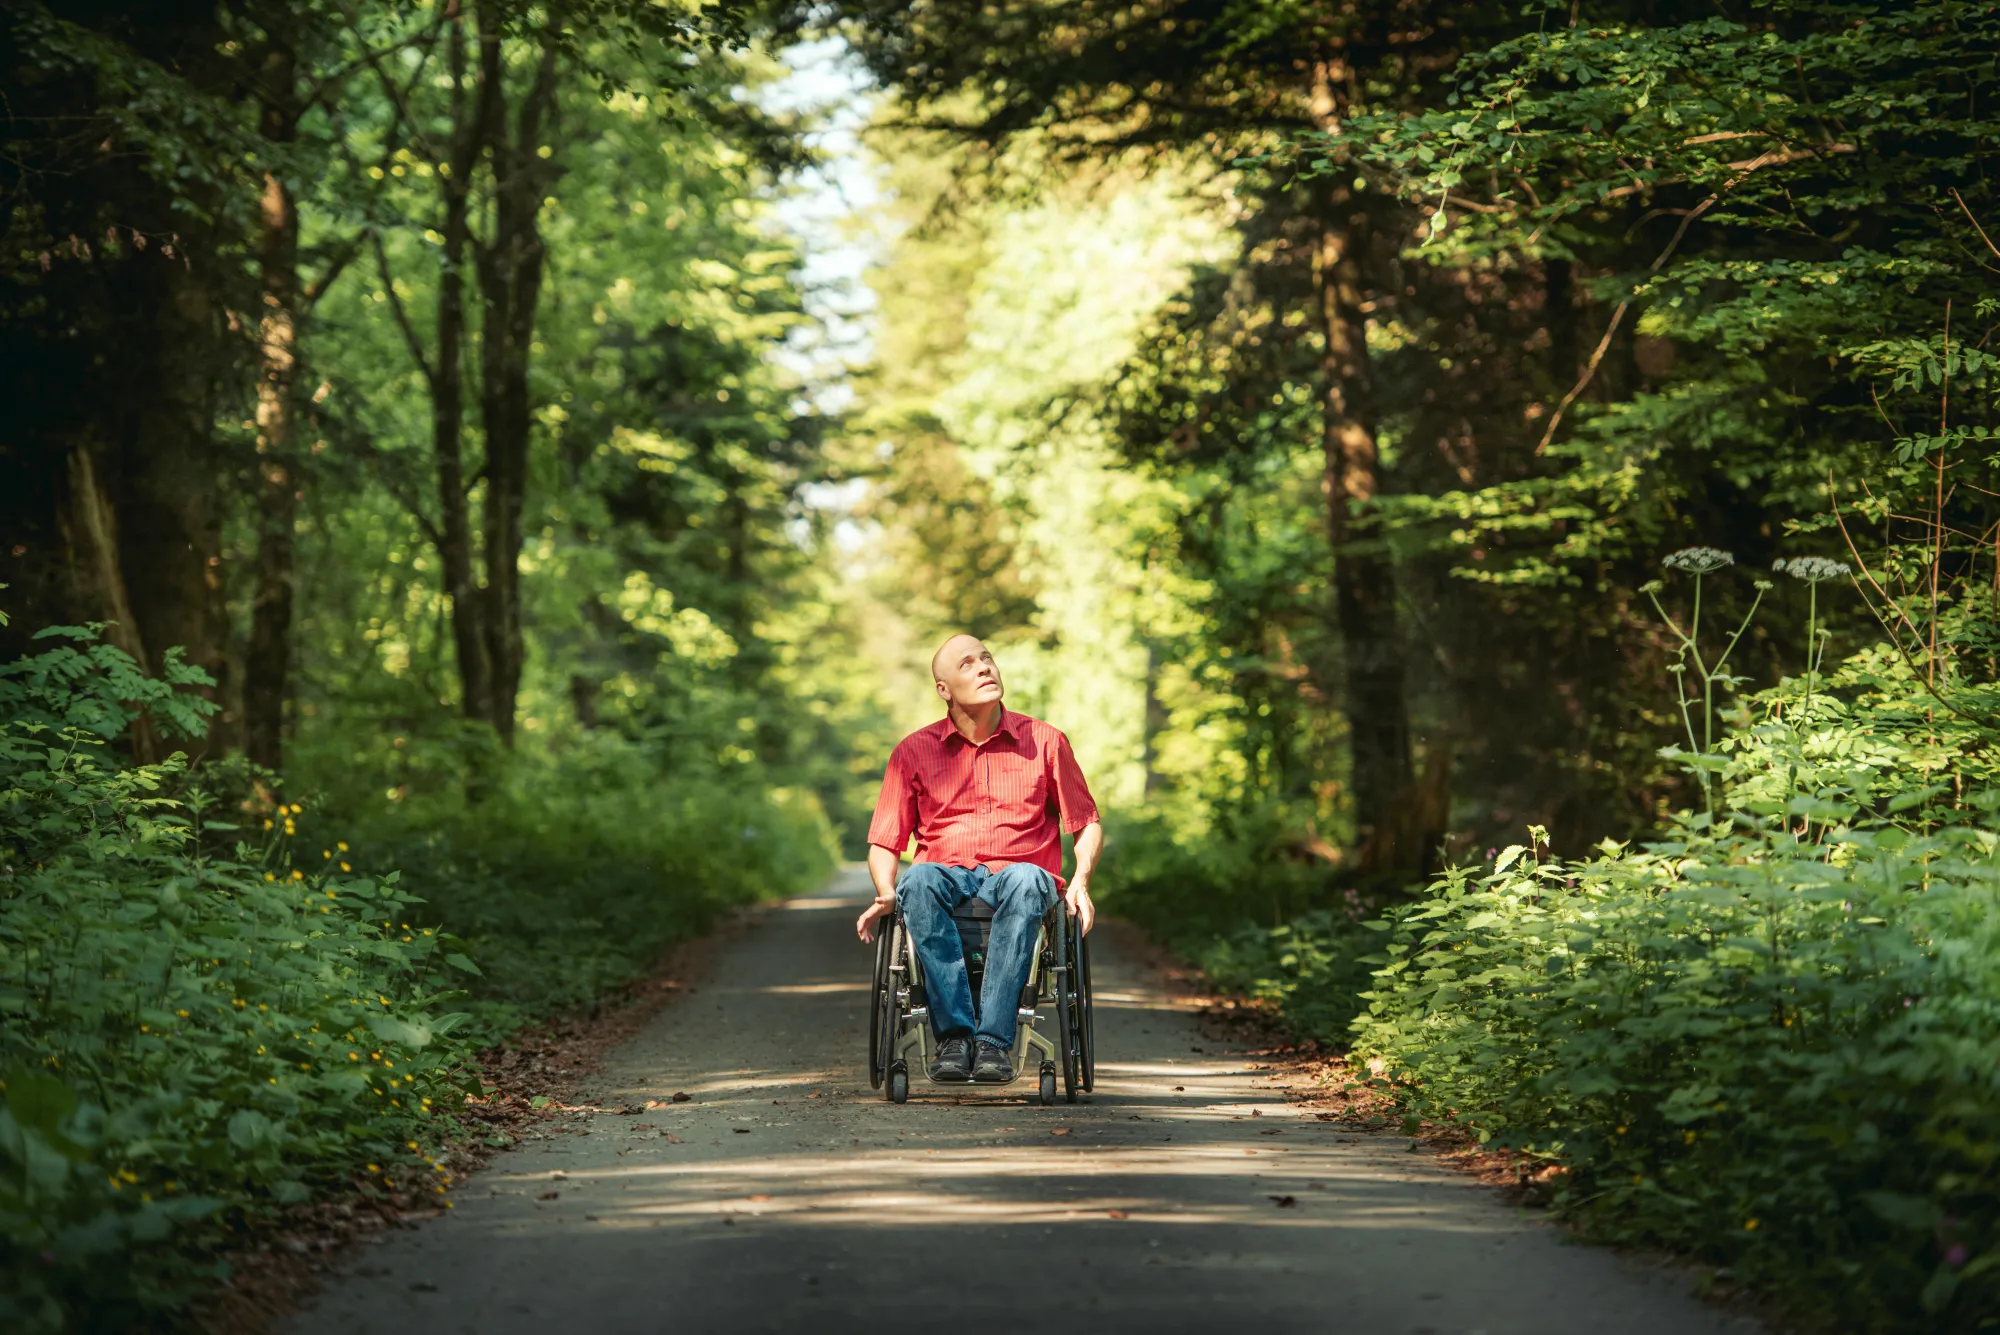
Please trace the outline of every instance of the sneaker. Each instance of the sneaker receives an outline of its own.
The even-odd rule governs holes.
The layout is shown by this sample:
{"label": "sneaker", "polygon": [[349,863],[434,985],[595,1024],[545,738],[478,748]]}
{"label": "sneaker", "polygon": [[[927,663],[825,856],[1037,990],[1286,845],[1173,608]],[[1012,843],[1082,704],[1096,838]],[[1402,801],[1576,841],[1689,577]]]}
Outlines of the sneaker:
{"label": "sneaker", "polygon": [[992,1044],[982,1041],[977,1044],[977,1055],[970,1077],[973,1081],[983,1083],[1004,1083],[1010,1081],[1014,1075],[1010,1057],[1006,1050]]}
{"label": "sneaker", "polygon": [[940,1042],[929,1068],[929,1078],[934,1082],[947,1083],[968,1081],[972,1076],[968,1041],[963,1038],[950,1038]]}

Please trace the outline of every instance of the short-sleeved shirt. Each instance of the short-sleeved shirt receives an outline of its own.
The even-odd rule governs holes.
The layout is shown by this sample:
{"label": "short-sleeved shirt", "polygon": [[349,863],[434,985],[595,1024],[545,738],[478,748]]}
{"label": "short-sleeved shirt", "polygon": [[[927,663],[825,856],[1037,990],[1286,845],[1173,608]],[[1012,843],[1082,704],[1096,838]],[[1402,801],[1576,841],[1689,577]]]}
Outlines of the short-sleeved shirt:
{"label": "short-sleeved shirt", "polygon": [[1061,883],[1061,833],[1075,834],[1098,819],[1098,811],[1066,735],[1046,722],[1009,710],[1003,712],[998,729],[983,743],[973,745],[947,717],[904,738],[891,754],[868,836],[870,843],[901,855],[913,833],[916,839],[915,861],[966,867],[984,865],[994,871],[1021,861],[1045,868]]}

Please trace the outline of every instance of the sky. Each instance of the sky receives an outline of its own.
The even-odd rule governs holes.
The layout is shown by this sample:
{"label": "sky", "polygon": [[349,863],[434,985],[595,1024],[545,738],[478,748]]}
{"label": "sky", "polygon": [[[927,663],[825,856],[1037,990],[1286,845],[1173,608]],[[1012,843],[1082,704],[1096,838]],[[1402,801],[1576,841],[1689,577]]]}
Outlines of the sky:
{"label": "sky", "polygon": [[[820,161],[788,182],[776,200],[775,219],[801,249],[806,309],[816,319],[778,352],[780,362],[800,378],[808,404],[820,413],[837,414],[851,407],[855,398],[847,374],[866,365],[872,354],[876,296],[868,282],[869,271],[883,262],[893,239],[887,216],[884,171],[861,138],[879,99],[858,59],[840,38],[798,43],[781,54],[787,73],[757,90],[758,101],[767,111],[797,115],[812,125],[805,140]],[[854,479],[841,483],[808,485],[800,498],[809,509],[850,515],[866,493],[866,480]],[[867,541],[867,535],[853,519],[841,518],[832,527],[836,547],[850,554]],[[810,526],[800,520],[800,540]]]}
{"label": "sky", "polygon": [[852,396],[839,371],[865,364],[871,351],[872,314],[877,303],[867,281],[868,270],[882,261],[892,237],[885,229],[883,167],[865,149],[861,136],[879,100],[863,68],[842,39],[830,38],[796,44],[782,54],[787,74],[757,90],[759,101],[768,111],[798,115],[811,126],[804,138],[820,163],[789,181],[777,200],[776,219],[802,249],[808,309],[825,328],[787,352],[810,385],[821,411],[841,411]]}

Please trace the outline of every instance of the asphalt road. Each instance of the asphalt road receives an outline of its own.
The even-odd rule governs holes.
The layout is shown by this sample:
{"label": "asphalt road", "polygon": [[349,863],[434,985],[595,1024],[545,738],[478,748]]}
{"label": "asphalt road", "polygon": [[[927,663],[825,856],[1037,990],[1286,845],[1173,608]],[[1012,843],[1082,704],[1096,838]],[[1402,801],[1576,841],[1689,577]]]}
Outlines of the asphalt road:
{"label": "asphalt road", "polygon": [[301,1335],[611,1331],[1017,1332],[1366,1332],[1370,1335],[1744,1335],[1758,1326],[1698,1304],[1675,1274],[1575,1244],[1392,1135],[1356,1134],[1285,1103],[1280,1074],[1205,1032],[1116,923],[1093,937],[1099,1055],[1098,1091],[1077,1106],[1035,1107],[1029,1080],[995,1091],[915,1085],[909,1105],[894,1107],[869,1090],[865,1071],[870,954],[851,935],[866,879],[850,868],[821,895],[782,903],[711,951],[705,974],[614,1059],[595,1089],[605,1106],[691,1095],[645,1115],[581,1114],[509,1150],[461,1186],[451,1214],[357,1247],[315,1306],[286,1326]]}

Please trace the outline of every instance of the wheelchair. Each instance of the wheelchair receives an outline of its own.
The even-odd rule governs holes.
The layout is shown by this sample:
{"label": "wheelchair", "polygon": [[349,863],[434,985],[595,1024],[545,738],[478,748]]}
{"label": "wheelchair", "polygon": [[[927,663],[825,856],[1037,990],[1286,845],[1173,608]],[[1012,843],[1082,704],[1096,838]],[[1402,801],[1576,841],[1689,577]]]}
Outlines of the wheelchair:
{"label": "wheelchair", "polygon": [[[1088,941],[1059,897],[1039,926],[1030,974],[1019,1000],[1018,1023],[1011,1059],[1016,1081],[1032,1067],[1038,1074],[1038,1102],[1045,1107],[1056,1102],[1058,1069],[1067,1103],[1094,1089],[1094,1038]],[[899,1105],[908,1099],[912,1069],[926,1078],[935,1043],[919,960],[906,932],[900,903],[880,925],[876,938],[869,1046],[871,1086]],[[994,908],[983,900],[969,899],[952,913],[963,945],[972,993],[977,1005]]]}

